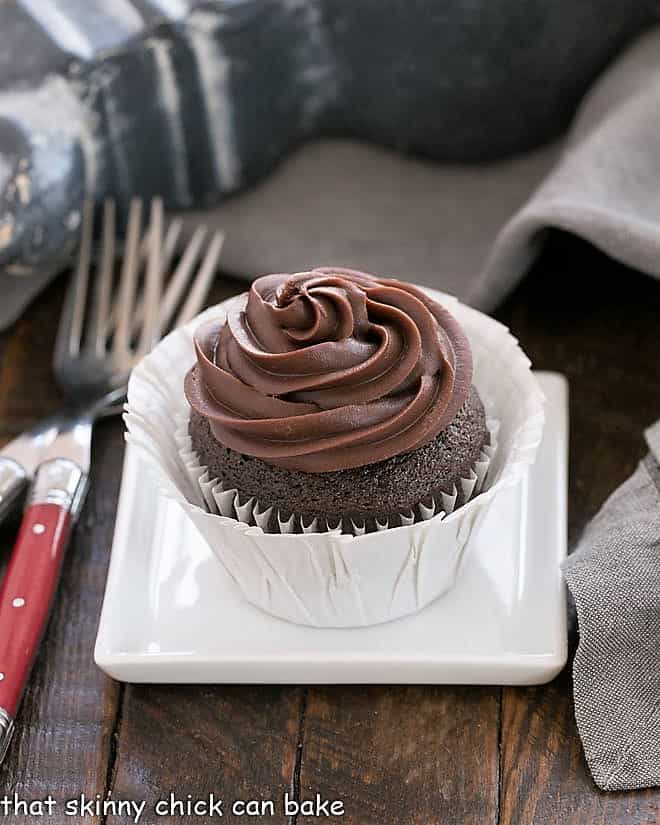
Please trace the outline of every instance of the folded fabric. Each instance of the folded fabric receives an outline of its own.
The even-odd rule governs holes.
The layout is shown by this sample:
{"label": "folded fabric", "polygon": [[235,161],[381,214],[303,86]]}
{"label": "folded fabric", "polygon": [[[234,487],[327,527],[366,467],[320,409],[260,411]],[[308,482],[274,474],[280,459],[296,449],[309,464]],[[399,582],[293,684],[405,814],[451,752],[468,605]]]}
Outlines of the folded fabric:
{"label": "folded fabric", "polygon": [[[624,263],[656,276],[660,275],[660,200],[657,196],[660,162],[656,139],[660,129],[660,28],[644,33],[602,74],[582,102],[567,140],[505,161],[482,165],[434,164],[352,140],[312,142],[286,158],[270,177],[245,193],[228,199],[220,208],[183,214],[188,234],[201,222],[221,227],[227,235],[222,262],[225,271],[252,279],[256,275],[333,263],[405,278],[445,290],[482,309],[490,310],[516,285],[541,247],[545,227],[560,227],[583,237]],[[7,305],[0,308],[0,328],[8,324],[42,285],[34,276],[13,279]]]}
{"label": "folded fabric", "polygon": [[660,199],[657,194],[660,178],[660,154],[657,137],[660,132],[660,28],[643,36],[606,71],[584,100],[575,119],[559,162],[530,200],[508,223],[499,234],[478,281],[469,296],[474,304],[493,306],[513,287],[537,250],[540,235],[546,227],[557,227],[581,236],[611,256],[632,267],[660,277]]}
{"label": "folded fabric", "polygon": [[184,214],[189,233],[201,220],[222,226],[227,236],[222,265],[230,272],[251,278],[264,272],[295,271],[310,266],[335,263],[413,280],[448,291],[480,308],[490,310],[516,285],[539,250],[545,227],[559,227],[586,238],[612,256],[648,273],[660,276],[660,199],[657,195],[660,167],[657,136],[660,132],[660,28],[642,35],[598,80],[583,101],[563,147],[557,144],[503,162],[470,166],[432,164],[353,141],[324,141],[307,145],[284,161],[268,179],[213,211]]}
{"label": "folded fabric", "polygon": [[625,790],[660,785],[660,463],[660,425],[659,421],[645,433],[651,451],[627,481],[613,493],[585,531],[577,549],[564,564],[564,574],[576,606],[580,638],[573,665],[575,714],[587,761],[595,781],[603,790]]}

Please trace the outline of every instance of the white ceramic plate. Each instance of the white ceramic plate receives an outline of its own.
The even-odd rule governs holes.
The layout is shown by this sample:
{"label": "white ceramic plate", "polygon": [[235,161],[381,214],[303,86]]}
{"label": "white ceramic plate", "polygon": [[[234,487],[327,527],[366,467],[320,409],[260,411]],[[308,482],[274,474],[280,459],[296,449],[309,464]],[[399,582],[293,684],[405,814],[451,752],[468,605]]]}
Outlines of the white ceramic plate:
{"label": "white ceramic plate", "polygon": [[565,664],[567,655],[565,591],[559,567],[566,554],[567,510],[568,392],[564,377],[551,373],[535,373],[547,398],[545,434],[528,480],[506,492],[500,505],[491,507],[479,536],[466,554],[455,588],[418,614],[374,627],[351,629],[318,629],[290,624],[266,614],[246,602],[180,507],[156,494],[135,450],[127,447],[110,568],[95,652],[95,661],[106,673],[122,681],[192,683],[415,683],[538,684],[552,679]]}

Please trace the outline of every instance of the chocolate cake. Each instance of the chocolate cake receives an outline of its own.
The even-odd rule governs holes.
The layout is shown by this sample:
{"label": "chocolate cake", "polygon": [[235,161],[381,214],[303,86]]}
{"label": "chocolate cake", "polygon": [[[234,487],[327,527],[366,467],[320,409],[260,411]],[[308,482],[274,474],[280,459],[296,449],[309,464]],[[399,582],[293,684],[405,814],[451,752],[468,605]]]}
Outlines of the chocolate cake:
{"label": "chocolate cake", "polygon": [[197,362],[186,377],[185,390],[192,409],[189,432],[202,464],[228,488],[238,489],[242,500],[255,496],[263,508],[273,506],[284,519],[294,512],[308,525],[315,517],[333,527],[341,517],[374,530],[376,520],[398,527],[401,513],[414,512],[418,504],[458,486],[460,507],[460,479],[468,476],[488,439],[483,405],[472,383],[472,359],[469,344],[461,327],[446,309],[411,284],[343,269],[327,268],[304,273],[261,277],[229,306],[226,318],[202,326],[195,335]]}

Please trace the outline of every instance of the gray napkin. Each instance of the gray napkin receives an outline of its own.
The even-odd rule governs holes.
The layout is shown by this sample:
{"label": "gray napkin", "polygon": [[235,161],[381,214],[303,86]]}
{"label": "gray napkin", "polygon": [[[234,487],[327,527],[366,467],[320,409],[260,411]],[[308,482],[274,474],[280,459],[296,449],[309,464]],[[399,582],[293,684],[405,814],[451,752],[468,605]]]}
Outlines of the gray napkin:
{"label": "gray napkin", "polygon": [[491,307],[515,285],[539,246],[538,241],[546,227],[557,227],[581,236],[611,256],[635,268],[660,278],[660,200],[658,193],[660,177],[660,28],[640,37],[600,78],[582,102],[558,163],[532,197],[499,233],[477,283],[468,296],[475,304]]}
{"label": "gray napkin", "polygon": [[660,785],[660,464],[660,425],[659,421],[645,433],[651,451],[631,477],[612,494],[586,530],[577,549],[564,564],[564,574],[577,609],[580,638],[573,665],[575,712],[586,758],[595,781],[603,790],[625,790]]}
{"label": "gray napkin", "polygon": [[184,214],[189,233],[201,220],[217,224],[227,232],[222,265],[230,272],[251,278],[265,272],[295,271],[309,266],[334,263],[404,278],[443,289],[481,308],[491,310],[520,279],[540,248],[545,227],[558,227],[580,235],[624,263],[660,277],[660,147],[660,28],[641,37],[604,72],[582,102],[566,141],[502,162],[472,166],[433,164],[353,141],[322,141],[309,144],[287,158],[271,176],[246,193],[231,198],[216,211]]}
{"label": "gray napkin", "polygon": [[[230,198],[217,209],[183,214],[188,234],[201,222],[221,227],[227,235],[221,264],[227,272],[248,278],[271,271],[293,271],[316,265],[334,263],[404,278],[443,289],[481,308],[491,310],[520,279],[539,250],[545,227],[559,227],[580,235],[628,265],[660,277],[660,199],[657,194],[660,177],[660,28],[642,35],[601,75],[581,104],[569,135],[563,141],[505,161],[481,165],[435,164],[355,141],[344,140],[312,142],[288,156],[270,176],[244,193]],[[11,321],[41,284],[29,282],[12,281],[9,304],[0,306],[0,329]],[[0,275],[0,292],[3,296],[9,282]]]}

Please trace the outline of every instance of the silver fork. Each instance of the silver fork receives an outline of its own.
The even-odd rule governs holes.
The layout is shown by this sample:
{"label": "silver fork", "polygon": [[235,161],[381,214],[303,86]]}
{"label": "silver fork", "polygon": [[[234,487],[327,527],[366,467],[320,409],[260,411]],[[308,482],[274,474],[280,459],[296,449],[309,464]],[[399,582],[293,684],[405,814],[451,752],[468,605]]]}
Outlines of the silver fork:
{"label": "silver fork", "polygon": [[[0,764],[6,753],[13,732],[15,715],[49,614],[66,545],[87,490],[93,421],[100,416],[120,412],[131,368],[154,346],[164,332],[191,319],[200,309],[214,275],[223,241],[221,232],[212,236],[204,251],[203,229],[197,230],[169,279],[163,268],[170,265],[180,226],[174,221],[165,229],[162,202],[158,198],[151,203],[150,226],[142,238],[142,201],[134,200],[130,205],[123,261],[118,279],[115,275],[115,206],[111,200],[104,203],[99,268],[91,301],[89,293],[93,243],[94,206],[90,201],[84,205],[78,261],[63,307],[54,354],[55,377],[68,403],[60,415],[48,420],[52,432],[56,433],[46,448],[42,449],[18,535],[0,591]],[[20,444],[29,448],[29,437]]]}
{"label": "silver fork", "polygon": [[[115,288],[115,207],[112,199],[104,202],[100,262],[91,311],[87,310],[93,234],[93,205],[88,203],[84,206],[79,259],[64,305],[54,353],[54,371],[59,386],[73,404],[107,407],[108,399],[121,396],[132,368],[165,332],[190,320],[200,309],[214,275],[224,239],[219,231],[213,235],[200,262],[206,229],[200,226],[191,238],[165,288],[165,269],[169,268],[180,229],[180,221],[172,221],[165,233],[162,200],[152,200],[150,223],[145,235],[141,238],[142,202],[135,198],[130,204],[123,261],[118,284]],[[146,258],[146,272],[142,291],[137,290],[140,270]]]}

